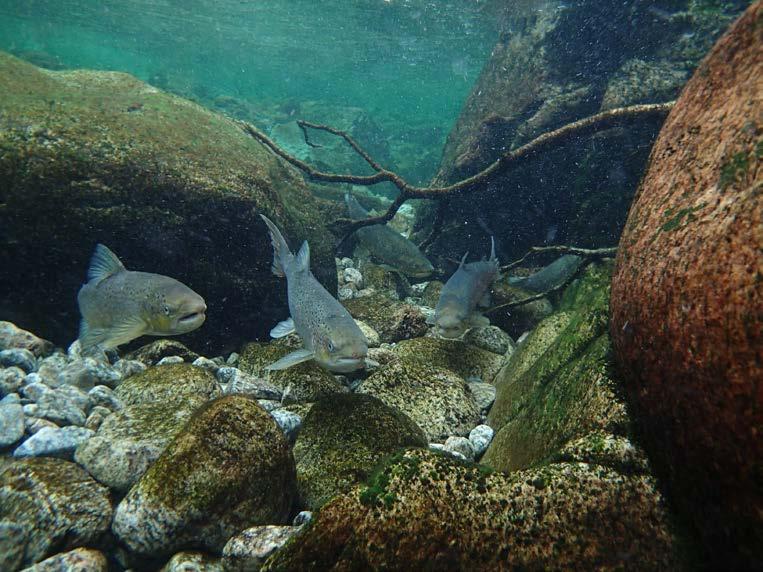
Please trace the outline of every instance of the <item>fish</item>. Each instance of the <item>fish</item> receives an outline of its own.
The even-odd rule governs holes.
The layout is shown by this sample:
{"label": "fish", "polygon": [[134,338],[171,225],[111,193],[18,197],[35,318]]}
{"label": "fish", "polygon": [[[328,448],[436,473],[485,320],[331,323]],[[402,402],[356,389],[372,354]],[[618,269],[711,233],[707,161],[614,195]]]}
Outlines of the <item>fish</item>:
{"label": "fish", "polygon": [[[368,250],[372,257],[412,278],[427,278],[435,271],[432,264],[413,242],[386,225],[371,225],[356,230],[354,234],[358,237],[359,241]],[[345,200],[351,219],[358,220],[368,218],[368,213],[350,193],[345,193]]]}
{"label": "fish", "polygon": [[303,348],[292,352],[265,368],[269,370],[283,370],[305,361],[314,360],[322,367],[332,372],[345,373],[365,368],[369,342],[347,310],[319,283],[310,270],[310,251],[308,242],[304,241],[296,256],[290,250],[281,232],[271,220],[260,214],[269,231],[274,252],[272,271],[276,276],[286,277],[290,317],[276,325],[270,332],[271,338],[280,338],[296,332],[302,340]]}
{"label": "fish", "polygon": [[443,287],[436,307],[433,322],[437,334],[446,338],[458,338],[469,328],[489,325],[489,320],[476,310],[478,304],[487,305],[488,290],[490,286],[497,277],[499,272],[499,263],[495,255],[495,242],[491,236],[491,250],[489,259],[466,264],[467,252],[463,257],[456,272],[450,277]]}
{"label": "fish", "polygon": [[78,292],[78,306],[82,317],[78,336],[83,352],[99,346],[102,350],[112,349],[145,335],[156,336],[167,336],[188,333],[200,327],[205,322],[207,306],[204,299],[190,288],[176,279],[158,274],[127,270],[118,257],[105,245],[97,244],[88,269],[87,281]]}
{"label": "fish", "polygon": [[582,257],[575,255],[568,254],[562,256],[547,266],[535,273],[525,278],[519,278],[513,277],[509,281],[512,286],[516,286],[523,289],[538,293],[544,292],[560,284],[578,270],[582,261]]}

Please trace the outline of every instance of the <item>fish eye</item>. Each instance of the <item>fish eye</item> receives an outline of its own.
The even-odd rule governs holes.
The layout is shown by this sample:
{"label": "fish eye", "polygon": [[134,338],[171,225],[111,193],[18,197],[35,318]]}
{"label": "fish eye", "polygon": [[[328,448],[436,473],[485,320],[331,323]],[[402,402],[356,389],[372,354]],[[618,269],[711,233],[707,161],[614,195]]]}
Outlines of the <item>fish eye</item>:
{"label": "fish eye", "polygon": [[163,310],[165,314],[165,315],[169,316],[170,314],[170,307],[166,304],[163,305]]}
{"label": "fish eye", "polygon": [[327,344],[327,348],[329,352],[333,352],[335,351],[335,347],[332,341],[330,339]]}

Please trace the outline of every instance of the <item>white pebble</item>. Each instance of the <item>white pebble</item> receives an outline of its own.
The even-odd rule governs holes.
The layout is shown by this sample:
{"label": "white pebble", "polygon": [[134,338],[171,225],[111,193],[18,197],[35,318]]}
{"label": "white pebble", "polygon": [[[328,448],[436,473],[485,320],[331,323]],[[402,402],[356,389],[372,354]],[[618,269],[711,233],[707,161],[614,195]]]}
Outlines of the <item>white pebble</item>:
{"label": "white pebble", "polygon": [[363,281],[363,277],[361,273],[357,269],[353,268],[346,268],[343,273],[344,283],[354,283],[358,289],[362,288]]}
{"label": "white pebble", "polygon": [[484,453],[488,447],[494,436],[494,431],[490,426],[482,424],[484,425],[479,425],[472,430],[469,435],[469,440],[473,446],[477,457]]}
{"label": "white pebble", "polygon": [[158,366],[174,364],[184,363],[184,359],[180,356],[166,356],[159,360],[156,364]]}
{"label": "white pebble", "polygon": [[464,437],[456,436],[451,436],[446,441],[444,447],[447,452],[459,454],[469,461],[473,461],[475,457],[475,452],[474,447],[470,440]]}

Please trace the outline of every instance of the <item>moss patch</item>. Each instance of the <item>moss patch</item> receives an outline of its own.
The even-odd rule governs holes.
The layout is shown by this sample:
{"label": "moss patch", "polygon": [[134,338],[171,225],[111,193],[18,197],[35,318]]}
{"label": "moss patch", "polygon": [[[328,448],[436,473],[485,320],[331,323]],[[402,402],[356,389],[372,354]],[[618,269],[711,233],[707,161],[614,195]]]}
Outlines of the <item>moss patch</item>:
{"label": "moss patch", "polygon": [[116,396],[120,398],[125,405],[134,405],[155,402],[164,402],[183,399],[189,396],[199,396],[209,399],[219,396],[221,392],[219,385],[215,377],[206,369],[186,364],[170,364],[159,366],[153,366],[138,374],[131,376],[115,389]]}

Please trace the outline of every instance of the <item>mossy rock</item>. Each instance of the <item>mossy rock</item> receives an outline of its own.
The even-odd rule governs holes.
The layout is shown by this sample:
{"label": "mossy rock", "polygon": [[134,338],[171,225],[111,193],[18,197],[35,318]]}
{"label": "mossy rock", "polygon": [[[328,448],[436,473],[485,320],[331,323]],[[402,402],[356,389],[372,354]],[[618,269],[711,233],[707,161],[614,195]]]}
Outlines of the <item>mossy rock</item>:
{"label": "mossy rock", "polygon": [[[489,314],[490,322],[506,331],[510,336],[517,337],[523,333],[531,330],[540,322],[552,313],[553,307],[547,298],[540,299],[523,305],[503,310],[497,310]],[[507,275],[495,281],[491,288],[491,305],[496,306],[521,300],[536,295],[536,293],[509,284]]]}
{"label": "mossy rock", "polygon": [[112,507],[108,489],[95,481],[78,465],[64,460],[49,458],[31,458],[6,461],[0,467],[0,520],[18,525],[21,532],[16,541],[23,554],[22,561],[23,566],[30,566],[56,551],[97,543],[108,530],[112,515]]}
{"label": "mossy rock", "polygon": [[126,355],[124,359],[137,360],[148,366],[154,365],[164,357],[178,356],[183,358],[184,362],[191,363],[197,359],[199,355],[188,348],[183,344],[175,340],[166,338],[157,340],[142,346]]}
{"label": "mossy rock", "polygon": [[381,342],[388,343],[423,336],[428,328],[425,317],[417,307],[393,299],[379,291],[369,296],[344,301],[343,304],[354,318],[364,321],[379,333]]}
{"label": "mossy rock", "polygon": [[608,468],[580,463],[559,463],[506,475],[425,450],[411,450],[394,457],[377,472],[367,486],[360,486],[324,505],[309,528],[266,561],[265,570],[401,570],[429,570],[576,569],[664,570],[681,568],[681,544],[676,539],[665,505],[653,478],[642,475],[623,475]]}
{"label": "mossy rock", "polygon": [[174,555],[162,568],[159,572],[223,572],[223,565],[221,559],[201,552],[183,551]]}
{"label": "mossy rock", "polygon": [[613,377],[610,358],[611,346],[607,330],[608,322],[607,303],[610,268],[591,266],[569,294],[565,293],[564,311],[557,312],[543,321],[517,349],[496,378],[497,397],[488,417],[488,424],[496,430],[496,434],[482,461],[503,471],[525,468],[546,458],[554,453],[568,441],[597,429],[621,434],[628,430],[629,421],[618,383]]}
{"label": "mossy rock", "polygon": [[209,318],[202,328],[181,338],[192,347],[208,346],[203,353],[213,356],[246,340],[263,336],[287,312],[286,283],[271,274],[272,249],[267,231],[258,214],[264,213],[277,223],[293,246],[307,239],[311,248],[311,269],[330,291],[336,291],[333,239],[323,226],[332,207],[312,195],[301,176],[243,131],[235,121],[145,83],[128,74],[105,71],[72,70],[56,72],[42,69],[0,52],[0,126],[0,227],[3,231],[0,265],[15,271],[0,273],[0,291],[27,328],[61,346],[75,337],[79,314],[74,295],[84,280],[95,243],[102,242],[116,252],[129,269],[167,274],[189,285],[209,302]]}
{"label": "mossy rock", "polygon": [[207,369],[182,363],[157,366],[150,367],[144,371],[130,377],[114,390],[116,395],[126,406],[158,402],[165,402],[182,400],[190,396],[197,396],[209,399],[219,396],[221,392],[220,387],[215,377]]}
{"label": "mossy rock", "polygon": [[423,337],[403,341],[397,344],[394,351],[401,359],[412,362],[416,362],[423,365],[449,369],[466,380],[478,380],[491,383],[502,366],[504,357],[457,340],[427,337]]}
{"label": "mossy rock", "polygon": [[179,433],[195,411],[207,402],[207,398],[199,395],[185,395],[182,400],[160,401],[128,406],[108,416],[98,429],[95,435],[78,447],[75,453],[75,460],[100,482],[117,492],[126,493],[160,455],[175,435]]}
{"label": "mossy rock", "polygon": [[400,272],[389,269],[379,265],[368,262],[362,265],[360,269],[363,276],[364,288],[372,287],[377,291],[396,299],[403,299],[411,294],[411,285],[407,278]]}
{"label": "mossy rock", "polygon": [[239,358],[238,367],[243,371],[255,376],[264,378],[270,383],[283,391],[283,402],[287,404],[292,403],[311,402],[322,397],[348,391],[331,373],[312,360],[293,366],[285,370],[275,371],[266,371],[266,367],[293,351],[302,347],[301,342],[297,336],[293,335],[266,343],[249,343],[242,350]]}
{"label": "mossy rock", "polygon": [[232,535],[247,527],[259,524],[285,523],[296,495],[294,460],[285,437],[273,418],[253,399],[245,396],[231,395],[209,402],[197,412],[117,507],[112,529],[123,544],[134,554],[156,558],[168,555],[182,546],[195,545],[218,553]]}
{"label": "mossy rock", "polygon": [[421,304],[428,307],[435,308],[437,305],[444,283],[437,280],[432,280],[425,287],[421,297]]}
{"label": "mossy rock", "polygon": [[426,437],[420,428],[405,414],[386,405],[377,398],[362,394],[349,394],[329,397],[316,402],[309,413],[304,419],[302,428],[294,446],[299,491],[302,500],[310,510],[316,510],[330,498],[351,488],[368,477],[373,467],[383,458],[402,448],[413,446],[425,447],[427,443]]}
{"label": "mossy rock", "polygon": [[356,391],[377,397],[386,404],[400,410],[413,420],[424,432],[430,442],[443,442],[451,435],[466,436],[480,421],[480,410],[472,393],[464,379],[450,370],[408,359],[398,359],[382,367],[366,379]]}
{"label": "mossy rock", "polygon": [[626,474],[649,474],[651,471],[645,451],[627,436],[616,435],[600,430],[596,430],[582,437],[568,442],[551,459],[556,462],[581,462],[609,467]]}

